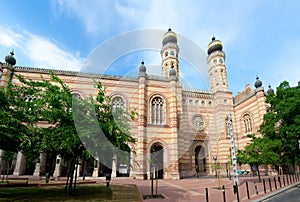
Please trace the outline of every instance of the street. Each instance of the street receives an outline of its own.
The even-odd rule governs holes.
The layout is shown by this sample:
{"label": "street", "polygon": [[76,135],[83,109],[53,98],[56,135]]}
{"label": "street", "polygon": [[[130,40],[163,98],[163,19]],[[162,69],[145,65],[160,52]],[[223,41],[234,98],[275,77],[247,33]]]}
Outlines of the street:
{"label": "street", "polygon": [[295,187],[294,187],[283,192],[268,199],[264,200],[266,202],[298,202],[300,201],[300,185],[299,185]]}

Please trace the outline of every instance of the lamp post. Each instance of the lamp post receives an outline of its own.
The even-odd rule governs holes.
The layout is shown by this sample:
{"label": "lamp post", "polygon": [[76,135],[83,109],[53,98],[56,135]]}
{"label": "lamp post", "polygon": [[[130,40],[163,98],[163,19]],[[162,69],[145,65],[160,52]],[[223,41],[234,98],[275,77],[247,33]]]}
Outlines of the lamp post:
{"label": "lamp post", "polygon": [[215,163],[215,176],[217,179],[217,156],[214,156],[212,157]]}

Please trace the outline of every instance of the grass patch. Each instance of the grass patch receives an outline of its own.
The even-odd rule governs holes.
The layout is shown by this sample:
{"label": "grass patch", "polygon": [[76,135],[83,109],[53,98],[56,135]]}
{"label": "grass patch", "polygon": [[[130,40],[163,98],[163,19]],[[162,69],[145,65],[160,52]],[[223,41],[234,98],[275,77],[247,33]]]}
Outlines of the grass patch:
{"label": "grass patch", "polygon": [[31,188],[16,188],[0,189],[0,201],[28,201],[32,202],[43,201],[118,201],[122,202],[134,201],[139,201],[139,194],[135,186],[127,185],[111,185],[108,188],[103,185],[95,184],[97,185],[77,185],[75,190],[72,196],[69,196],[65,191],[64,186],[49,187]]}

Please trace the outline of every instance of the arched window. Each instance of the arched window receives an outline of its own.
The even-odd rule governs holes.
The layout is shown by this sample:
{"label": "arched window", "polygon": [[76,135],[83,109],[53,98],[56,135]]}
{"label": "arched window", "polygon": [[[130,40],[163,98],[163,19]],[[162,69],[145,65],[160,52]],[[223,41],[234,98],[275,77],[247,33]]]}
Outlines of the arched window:
{"label": "arched window", "polygon": [[82,99],[82,97],[79,93],[75,92],[73,92],[72,95],[73,99]]}
{"label": "arched window", "polygon": [[165,118],[164,103],[162,98],[160,97],[156,97],[152,99],[151,104],[151,124],[160,125],[166,124],[165,123]]}
{"label": "arched window", "polygon": [[125,108],[125,104],[123,98],[119,96],[117,96],[113,98],[112,101],[112,109],[114,110],[119,109],[123,109]]}
{"label": "arched window", "polygon": [[245,114],[243,117],[244,126],[245,130],[245,133],[252,133],[252,125],[251,118],[249,114]]}

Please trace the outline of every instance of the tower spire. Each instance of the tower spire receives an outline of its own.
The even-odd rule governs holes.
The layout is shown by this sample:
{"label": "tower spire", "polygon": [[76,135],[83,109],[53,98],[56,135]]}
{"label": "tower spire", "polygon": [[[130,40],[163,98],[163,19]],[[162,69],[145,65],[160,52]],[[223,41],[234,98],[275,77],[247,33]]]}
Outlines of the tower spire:
{"label": "tower spire", "polygon": [[176,33],[171,30],[171,28],[168,29],[168,30],[163,36],[161,53],[162,63],[162,76],[166,78],[169,78],[170,76],[170,72],[172,69],[172,76],[174,76],[174,69],[176,73],[175,77],[176,76],[178,79],[179,75],[179,65],[178,57],[179,49],[177,43],[177,37]]}

